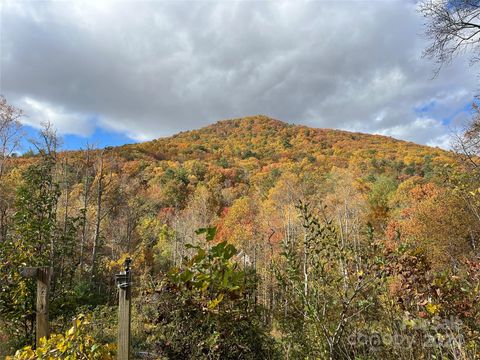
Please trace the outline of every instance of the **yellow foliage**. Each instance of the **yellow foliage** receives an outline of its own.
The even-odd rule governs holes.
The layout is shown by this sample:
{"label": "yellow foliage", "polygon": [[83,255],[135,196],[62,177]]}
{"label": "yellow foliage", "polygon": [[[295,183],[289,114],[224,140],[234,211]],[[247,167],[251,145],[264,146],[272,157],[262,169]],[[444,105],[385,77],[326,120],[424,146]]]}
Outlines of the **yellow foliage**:
{"label": "yellow foliage", "polygon": [[115,359],[115,345],[111,344],[98,344],[93,337],[87,334],[86,327],[89,323],[88,319],[81,314],[74,322],[74,326],[68,330],[65,334],[52,334],[49,339],[44,338],[40,339],[40,346],[35,350],[28,346],[16,352],[14,356],[7,356],[5,360],[38,360],[63,359],[68,360],[81,359],[85,359],[111,360]]}
{"label": "yellow foliage", "polygon": [[131,255],[128,253],[123,253],[117,260],[113,260],[109,261],[106,265],[107,269],[111,272],[118,270],[122,268],[124,263],[125,263],[126,258],[130,257]]}
{"label": "yellow foliage", "polygon": [[425,306],[426,309],[428,313],[433,314],[431,315],[437,314],[440,310],[441,306],[438,304],[427,303]]}

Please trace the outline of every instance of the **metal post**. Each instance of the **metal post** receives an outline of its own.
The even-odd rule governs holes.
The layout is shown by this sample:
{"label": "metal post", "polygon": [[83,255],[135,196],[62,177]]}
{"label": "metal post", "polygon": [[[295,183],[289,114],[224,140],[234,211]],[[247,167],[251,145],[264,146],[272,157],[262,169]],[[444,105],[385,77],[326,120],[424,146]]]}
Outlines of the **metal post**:
{"label": "metal post", "polygon": [[132,261],[129,257],[125,261],[125,271],[115,275],[116,283],[119,290],[119,307],[118,330],[118,360],[130,360],[130,352],[131,312],[131,272],[130,265]]}
{"label": "metal post", "polygon": [[36,304],[36,347],[38,348],[40,344],[40,339],[44,337],[49,338],[49,295],[50,291],[51,269],[50,267],[28,267],[21,270],[24,277],[36,278],[37,283]]}

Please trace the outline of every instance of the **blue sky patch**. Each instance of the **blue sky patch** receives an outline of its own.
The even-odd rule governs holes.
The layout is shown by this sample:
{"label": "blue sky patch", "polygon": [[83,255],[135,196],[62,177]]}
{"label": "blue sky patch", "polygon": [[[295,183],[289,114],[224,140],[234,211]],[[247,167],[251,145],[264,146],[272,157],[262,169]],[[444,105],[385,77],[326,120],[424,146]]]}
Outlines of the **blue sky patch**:
{"label": "blue sky patch", "polygon": [[[94,133],[86,137],[83,136],[70,134],[60,135],[62,141],[61,150],[75,150],[87,148],[87,145],[93,146],[97,148],[104,148],[110,146],[118,146],[131,143],[135,143],[136,141],[125,135],[117,132],[110,131],[97,127],[94,132]],[[25,132],[25,136],[22,138],[21,147],[21,153],[25,152],[31,149],[35,151],[34,147],[31,143],[31,139],[38,139],[39,130],[30,126],[26,125],[23,128]]]}

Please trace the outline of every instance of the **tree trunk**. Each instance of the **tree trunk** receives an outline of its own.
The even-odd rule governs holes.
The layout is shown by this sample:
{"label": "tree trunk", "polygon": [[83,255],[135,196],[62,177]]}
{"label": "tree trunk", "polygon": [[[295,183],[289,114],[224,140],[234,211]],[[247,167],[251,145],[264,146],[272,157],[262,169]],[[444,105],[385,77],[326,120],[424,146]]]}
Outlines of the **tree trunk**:
{"label": "tree trunk", "polygon": [[83,201],[82,227],[82,236],[81,238],[80,249],[79,268],[81,272],[83,272],[84,248],[86,243],[87,231],[87,211],[89,192],[89,176],[90,154],[88,147],[86,150],[86,157],[85,178],[84,182]]}
{"label": "tree trunk", "polygon": [[97,206],[95,228],[93,240],[92,258],[91,277],[93,278],[95,274],[96,262],[99,244],[100,234],[100,225],[102,217],[102,206],[103,184],[103,176],[104,178],[103,169],[104,164],[103,159],[103,152],[100,156],[100,167],[98,179],[97,190]]}

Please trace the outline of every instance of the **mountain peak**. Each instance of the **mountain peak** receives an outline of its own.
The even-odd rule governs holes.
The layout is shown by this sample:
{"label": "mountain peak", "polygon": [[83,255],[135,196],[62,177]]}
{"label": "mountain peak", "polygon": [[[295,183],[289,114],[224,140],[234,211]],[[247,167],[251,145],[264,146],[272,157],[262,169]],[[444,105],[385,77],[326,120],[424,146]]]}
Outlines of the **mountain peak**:
{"label": "mountain peak", "polygon": [[285,122],[270,117],[265,115],[255,115],[251,116],[248,116],[240,118],[236,118],[224,120],[221,120],[209,126],[210,127],[223,126],[246,127],[253,127],[251,126],[260,127],[271,127],[276,128],[280,127],[283,128],[289,126],[289,124]]}
{"label": "mountain peak", "polygon": [[338,130],[317,128],[291,124],[263,115],[254,115],[245,117],[219,121],[200,129],[182,132],[171,137],[158,139],[150,142],[136,144],[129,147],[136,154],[129,153],[128,158],[143,157],[152,157],[158,160],[170,160],[182,162],[193,159],[218,162],[222,158],[227,158],[231,161],[238,161],[250,158],[254,158],[264,164],[270,164],[295,159],[299,161],[305,158],[312,162],[323,162],[334,163],[340,166],[346,166],[352,157],[370,159],[377,154],[379,158],[392,159],[402,159],[405,154],[415,154],[416,161],[420,162],[426,154],[433,158],[446,156],[446,152],[424,146],[379,135],[372,135]]}

